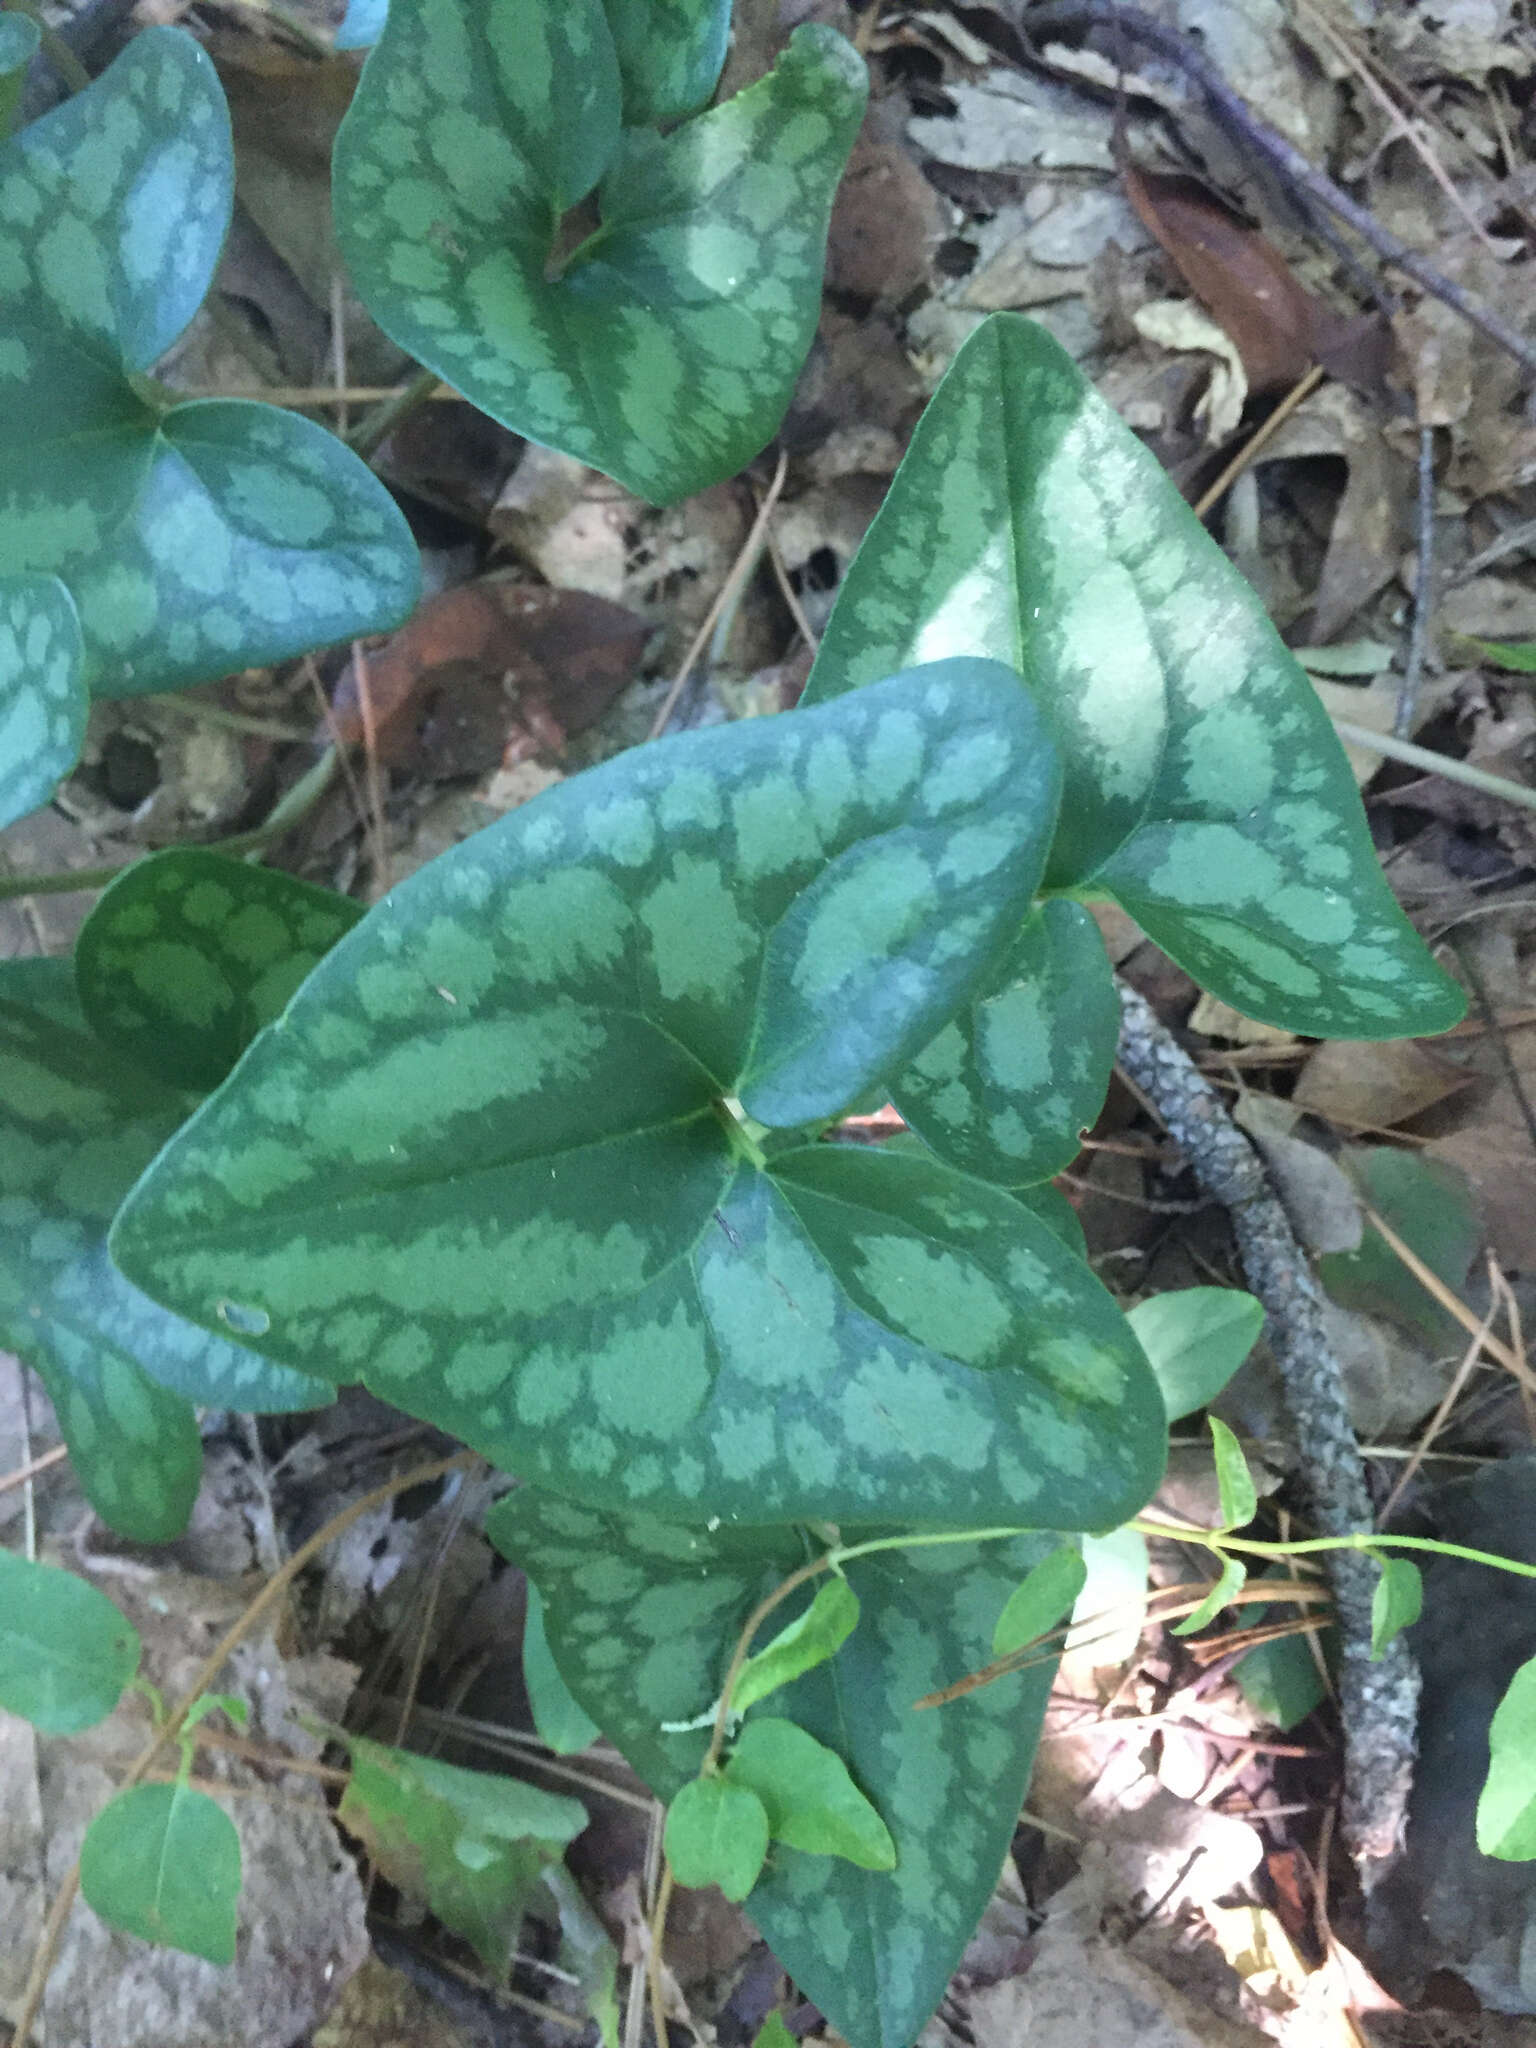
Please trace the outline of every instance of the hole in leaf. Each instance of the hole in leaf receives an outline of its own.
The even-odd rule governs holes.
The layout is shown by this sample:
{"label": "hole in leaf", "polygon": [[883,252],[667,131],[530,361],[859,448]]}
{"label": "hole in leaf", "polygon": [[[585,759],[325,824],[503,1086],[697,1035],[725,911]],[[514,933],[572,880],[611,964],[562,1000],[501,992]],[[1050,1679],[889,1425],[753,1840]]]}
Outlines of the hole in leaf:
{"label": "hole in leaf", "polygon": [[258,1337],[266,1333],[270,1326],[271,1318],[265,1310],[221,1299],[217,1308],[218,1317],[239,1336]]}

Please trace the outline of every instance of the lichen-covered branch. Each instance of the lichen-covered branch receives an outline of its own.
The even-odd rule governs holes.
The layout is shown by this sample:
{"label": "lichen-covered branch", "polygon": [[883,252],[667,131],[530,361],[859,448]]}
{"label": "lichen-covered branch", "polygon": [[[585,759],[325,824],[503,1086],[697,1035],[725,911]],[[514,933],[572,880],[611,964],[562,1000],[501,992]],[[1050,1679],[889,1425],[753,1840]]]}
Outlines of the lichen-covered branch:
{"label": "lichen-covered branch", "polygon": [[[1281,1373],[1307,1503],[1320,1534],[1341,1535],[1369,1531],[1373,1525],[1370,1498],[1347,1406],[1341,1367],[1326,1334],[1317,1280],[1257,1153],[1231,1120],[1220,1098],[1141,996],[1122,983],[1121,1065],[1182,1149],[1201,1186],[1230,1213],[1248,1286],[1266,1308],[1267,1340]],[[1412,1777],[1419,1680],[1411,1654],[1400,1636],[1377,1663],[1371,1661],[1371,1609],[1377,1565],[1361,1552],[1338,1552],[1330,1560],[1341,1642],[1340,1702],[1345,1744],[1343,1827],[1367,1888],[1399,1849]]]}

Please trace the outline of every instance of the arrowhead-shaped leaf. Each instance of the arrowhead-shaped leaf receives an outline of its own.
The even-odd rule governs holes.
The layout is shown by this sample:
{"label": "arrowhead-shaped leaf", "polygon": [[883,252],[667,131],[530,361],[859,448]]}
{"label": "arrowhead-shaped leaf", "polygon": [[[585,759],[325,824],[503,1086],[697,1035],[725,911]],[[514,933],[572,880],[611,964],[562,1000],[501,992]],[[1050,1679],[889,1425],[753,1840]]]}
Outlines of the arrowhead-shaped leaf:
{"label": "arrowhead-shaped leaf", "polygon": [[234,1962],[241,1873],[240,1837],[231,1819],[212,1798],[184,1783],[138,1785],[116,1795],[91,1822],[80,1851],[80,1886],[86,1902],[108,1924],[150,1942],[171,1947],[223,1966]]}
{"label": "arrowhead-shaped leaf", "polygon": [[138,1666],[141,1642],[133,1626],[101,1591],[69,1571],[28,1560],[0,1548],[0,1708],[23,1717],[46,1734],[70,1734],[92,1726],[110,1714]]}
{"label": "arrowhead-shaped leaf", "polygon": [[893,1082],[893,1097],[903,1116],[936,1153],[961,1169],[1012,1187],[1041,1182],[1068,1166],[1102,1107],[1118,1046],[1121,1012],[1111,968],[1093,919],[1080,905],[1057,899],[1043,904],[1023,928],[994,985],[980,1000],[958,1014]]}
{"label": "arrowhead-shaped leaf", "polygon": [[1103,1526],[1135,1510],[1157,1479],[1164,1431],[1157,1389],[1127,1326],[1089,1271],[1020,1203],[933,1161],[827,1147],[762,1157],[728,1105],[740,1097],[755,1117],[828,1116],[919,1048],[982,976],[1030,900],[1054,808],[1055,770],[1024,692],[1004,672],[964,664],[913,672],[814,715],[714,729],[624,755],[525,806],[412,877],[342,941],[140,1184],[119,1217],[113,1254],[135,1282],[207,1327],[257,1332],[272,1355],[340,1382],[355,1378],[553,1488],[683,1514],[714,1510],[753,1519],[876,1514],[898,1474],[910,1519],[1037,1518],[1056,1526]]}
{"label": "arrowhead-shaped leaf", "polygon": [[[937,1710],[912,1712],[912,1701],[989,1661],[992,1625],[1012,1589],[1057,1540],[1046,1534],[998,1543],[901,1550],[852,1560],[846,1570],[865,1617],[837,1655],[774,1696],[776,1707],[843,1760],[888,1827],[899,1859],[893,1871],[869,1871],[830,1856],[777,1848],[747,1907],[787,1971],[856,2048],[909,2048],[941,1996],[995,1883],[1024,1795],[1054,1665],[1050,1659]],[[700,1768],[708,1733],[664,1733],[660,1724],[696,1716],[717,1696],[734,1640],[755,1603],[808,1556],[800,1532],[721,1528],[716,1531],[595,1513],[526,1486],[499,1501],[486,1522],[491,1540],[542,1585],[550,1638],[574,1692],[660,1798],[669,1798]],[[843,1529],[845,1542],[892,1531]]]}
{"label": "arrowhead-shaped leaf", "polygon": [[363,916],[362,905],[289,875],[191,846],[153,855],[129,868],[103,894],[80,932],[75,955],[76,984],[85,1017],[98,1036],[170,1087],[206,1091],[221,1083],[255,1033],[274,1019],[325,952]]}
{"label": "arrowhead-shaped leaf", "polygon": [[693,113],[706,103],[719,80],[730,42],[732,0],[604,0],[604,9],[613,37],[624,87],[624,118],[627,126],[664,124]]}
{"label": "arrowhead-shaped leaf", "polygon": [[[864,66],[841,36],[819,25],[799,28],[775,70],[759,84],[664,136],[624,123],[657,119],[707,95],[726,9],[680,0],[662,8],[628,0],[607,16],[598,0],[523,0],[514,13],[484,0],[396,0],[337,138],[334,162],[337,227],[354,283],[388,335],[513,431],[594,464],[642,496],[667,503],[734,473],[765,445],[784,413],[815,329],[831,198],[863,115]],[[596,192],[602,224],[566,255],[561,219]],[[694,27],[675,75],[665,35],[681,21]]]}
{"label": "arrowhead-shaped leaf", "polygon": [[141,1541],[167,1541],[181,1532],[198,1486],[202,1453],[190,1402],[257,1410],[315,1406],[330,1390],[166,1312],[123,1278],[106,1257],[106,1228],[126,1189],[186,1116],[192,1098],[166,1089],[92,1037],[78,1008],[68,961],[9,962],[0,971],[0,1341],[37,1368],[53,1401],[81,1483],[104,1521]]}
{"label": "arrowhead-shaped leaf", "polygon": [[208,57],[183,30],[142,31],[98,81],[0,146],[0,218],[11,225],[0,255],[0,571],[57,573],[73,595],[84,634],[87,681],[98,696],[166,690],[401,622],[419,593],[419,561],[407,527],[384,488],[339,441],[316,425],[274,408],[231,400],[172,404],[143,376],[192,320],[211,279],[231,213],[233,164],[224,98]]}
{"label": "arrowhead-shaped leaf", "polygon": [[[0,575],[0,827],[47,803],[59,781],[75,766],[84,738],[88,701],[82,678],[82,645],[78,618],[67,590],[57,577],[41,575]],[[3,16],[1,22],[25,17]]]}
{"label": "arrowhead-shaped leaf", "polygon": [[494,1978],[506,1977],[520,1924],[545,1868],[587,1824],[587,1810],[578,1802],[501,1774],[477,1772],[349,1735],[352,1772],[337,1815],[344,1827],[364,1842],[375,1865],[404,1892],[428,1905],[442,1924],[468,1941]]}
{"label": "arrowhead-shaped leaf", "polygon": [[995,315],[965,344],[920,422],[905,460],[841,590],[806,691],[812,704],[912,662],[964,654],[989,656],[1017,668],[1036,696],[1063,750],[1065,788],[1048,880],[1054,888],[1113,896],[1202,984],[1251,1015],[1307,1033],[1375,1038],[1444,1030],[1462,1014],[1463,998],[1405,921],[1380,872],[1349,767],[1315,693],[1248,586],[1195,519],[1166,475],[1044,330],[1015,315]]}

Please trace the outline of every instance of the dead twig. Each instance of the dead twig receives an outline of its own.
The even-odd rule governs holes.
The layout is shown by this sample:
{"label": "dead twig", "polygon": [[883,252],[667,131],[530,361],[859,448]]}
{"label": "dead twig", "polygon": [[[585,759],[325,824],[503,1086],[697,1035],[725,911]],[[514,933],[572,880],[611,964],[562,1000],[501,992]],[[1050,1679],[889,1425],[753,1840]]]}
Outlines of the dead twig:
{"label": "dead twig", "polygon": [[1151,49],[1178,66],[1204,96],[1214,119],[1231,135],[1267,163],[1309,211],[1319,206],[1349,227],[1383,261],[1409,277],[1536,375],[1536,345],[1499,315],[1474,298],[1383,225],[1249,106],[1196,46],[1174,30],[1137,9],[1118,5],[1116,0],[1046,0],[1046,4],[1024,5],[1015,0],[1005,11],[1020,35],[1031,45],[1042,33],[1075,28],[1105,28]]}
{"label": "dead twig", "polygon": [[1394,733],[1401,738],[1410,738],[1428,641],[1428,631],[1434,604],[1435,557],[1434,552],[1434,428],[1421,422],[1418,435],[1416,514],[1416,560],[1414,596],[1409,639],[1394,717]]}
{"label": "dead twig", "polygon": [[[1230,1212],[1247,1283],[1267,1311],[1267,1338],[1281,1374],[1314,1520],[1323,1535],[1367,1533],[1374,1527],[1370,1497],[1346,1402],[1340,1363],[1325,1332],[1320,1292],[1304,1252],[1257,1154],[1232,1121],[1219,1095],[1137,992],[1122,983],[1121,1067],[1183,1150],[1198,1183]],[[1401,1636],[1376,1663],[1371,1659],[1371,1614],[1376,1568],[1362,1552],[1340,1551],[1329,1560],[1341,1644],[1340,1689],[1344,1744],[1344,1815],[1350,1847],[1368,1887],[1400,1845],[1412,1775],[1418,1691],[1418,1672]]]}

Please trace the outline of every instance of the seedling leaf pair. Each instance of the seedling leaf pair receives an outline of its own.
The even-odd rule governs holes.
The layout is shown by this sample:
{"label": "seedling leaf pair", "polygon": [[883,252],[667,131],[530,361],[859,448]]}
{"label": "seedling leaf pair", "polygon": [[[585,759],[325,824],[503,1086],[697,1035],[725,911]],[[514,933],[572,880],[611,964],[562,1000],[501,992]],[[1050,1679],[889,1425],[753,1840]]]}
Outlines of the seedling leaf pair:
{"label": "seedling leaf pair", "polygon": [[[12,225],[0,254],[5,323],[0,355],[0,575],[53,574],[69,589],[83,636],[83,676],[94,694],[118,696],[171,689],[400,622],[420,588],[416,547],[384,488],[329,432],[263,404],[208,400],[177,404],[145,375],[192,320],[210,283],[231,213],[234,166],[224,99],[208,56],[182,30],[148,29],[90,87],[0,145],[0,217]],[[31,689],[55,691],[56,651],[32,675]],[[0,647],[0,706],[13,691]],[[46,758],[56,760],[64,742],[50,738]]]}
{"label": "seedling leaf pair", "polygon": [[[338,233],[356,286],[384,332],[513,431],[592,463],[644,497],[667,503],[736,473],[765,444],[782,418],[815,329],[831,200],[864,111],[864,65],[832,29],[801,27],[773,72],[740,95],[662,136],[653,130],[707,99],[724,59],[730,9],[715,0],[525,0],[513,11],[484,0],[396,0],[335,144],[334,179]],[[572,229],[565,217],[595,197],[598,217]]]}
{"label": "seedling leaf pair", "polygon": [[812,1855],[841,1857],[866,1870],[894,1869],[898,1855],[888,1829],[836,1754],[791,1721],[773,1717],[748,1722],[721,1771],[686,1783],[668,1808],[665,1848],[678,1881],[694,1888],[715,1883],[732,1900],[744,1899],[756,1883],[773,1841]]}

